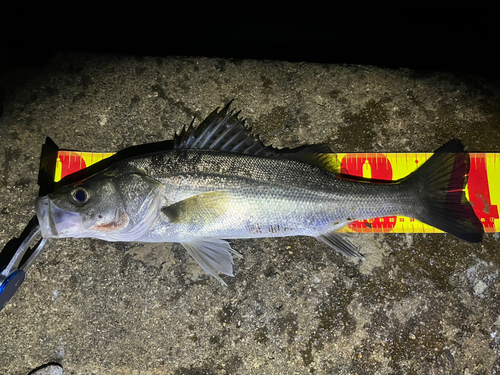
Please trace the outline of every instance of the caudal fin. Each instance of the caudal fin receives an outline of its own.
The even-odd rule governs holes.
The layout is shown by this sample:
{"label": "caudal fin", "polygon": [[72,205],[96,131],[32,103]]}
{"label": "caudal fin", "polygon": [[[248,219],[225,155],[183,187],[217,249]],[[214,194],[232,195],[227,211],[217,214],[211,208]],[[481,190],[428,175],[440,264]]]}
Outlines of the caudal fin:
{"label": "caudal fin", "polygon": [[410,183],[418,189],[420,198],[421,206],[414,215],[416,219],[467,241],[475,243],[483,240],[484,228],[466,197],[464,190],[469,172],[470,160],[469,154],[464,151],[464,147],[460,140],[453,139],[438,149],[430,159],[426,162],[414,173],[408,177],[405,183]]}

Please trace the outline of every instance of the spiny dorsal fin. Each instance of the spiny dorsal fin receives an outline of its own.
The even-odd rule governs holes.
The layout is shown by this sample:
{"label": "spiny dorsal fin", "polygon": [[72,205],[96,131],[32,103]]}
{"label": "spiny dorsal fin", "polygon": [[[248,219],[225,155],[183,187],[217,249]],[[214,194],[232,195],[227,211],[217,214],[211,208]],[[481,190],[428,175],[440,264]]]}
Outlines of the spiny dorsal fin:
{"label": "spiny dorsal fin", "polygon": [[234,110],[229,111],[231,100],[219,113],[218,108],[213,112],[195,129],[192,122],[187,129],[185,128],[174,140],[176,149],[202,149],[262,156],[267,156],[276,155],[276,150],[270,146],[266,146],[261,142],[249,134],[250,130],[244,126],[245,120],[237,116],[241,113]]}
{"label": "spiny dorsal fin", "polygon": [[326,144],[322,144],[300,147],[296,149],[276,149],[271,146],[265,146],[262,142],[251,135],[251,129],[244,125],[245,120],[238,117],[240,113],[229,109],[232,100],[222,109],[216,108],[196,129],[192,123],[174,138],[174,149],[201,149],[268,157],[284,158],[310,164],[337,174],[340,174],[340,162],[337,157]]}

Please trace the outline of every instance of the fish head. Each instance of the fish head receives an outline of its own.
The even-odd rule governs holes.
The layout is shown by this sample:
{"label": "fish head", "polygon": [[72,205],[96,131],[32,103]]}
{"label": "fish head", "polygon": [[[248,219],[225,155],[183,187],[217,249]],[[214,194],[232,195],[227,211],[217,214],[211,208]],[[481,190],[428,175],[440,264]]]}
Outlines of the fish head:
{"label": "fish head", "polygon": [[86,237],[103,239],[110,241],[132,241],[137,240],[144,235],[158,217],[160,211],[162,186],[158,181],[139,173],[116,173],[116,171],[106,171],[79,182],[65,186],[54,193],[38,198],[36,202],[36,211],[43,237],[48,238]]}

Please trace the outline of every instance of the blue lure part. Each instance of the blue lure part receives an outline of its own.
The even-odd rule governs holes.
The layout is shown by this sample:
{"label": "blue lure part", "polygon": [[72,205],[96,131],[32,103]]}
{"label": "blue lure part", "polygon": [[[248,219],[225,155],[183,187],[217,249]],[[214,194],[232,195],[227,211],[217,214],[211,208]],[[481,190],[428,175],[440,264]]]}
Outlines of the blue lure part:
{"label": "blue lure part", "polygon": [[[18,269],[9,274],[9,276],[0,284],[0,312],[4,308],[17,291],[22,284],[25,279],[25,273],[22,269]],[[4,272],[4,268],[2,268],[0,272]]]}
{"label": "blue lure part", "polygon": [[[18,249],[5,267],[0,268],[0,311],[5,307],[20,287],[25,279],[26,270],[28,269],[44,247],[46,242],[46,238],[38,239],[41,235],[41,230],[39,225],[36,225],[22,242]],[[26,253],[37,240],[38,244],[26,261],[21,264],[22,259]]]}

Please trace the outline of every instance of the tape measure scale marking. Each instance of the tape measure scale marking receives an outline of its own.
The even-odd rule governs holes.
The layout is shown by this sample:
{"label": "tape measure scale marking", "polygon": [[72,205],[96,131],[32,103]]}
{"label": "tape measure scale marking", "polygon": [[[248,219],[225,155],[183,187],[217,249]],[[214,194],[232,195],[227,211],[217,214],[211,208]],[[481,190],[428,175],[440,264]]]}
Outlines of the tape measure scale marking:
{"label": "tape measure scale marking", "polygon": [[[498,208],[500,200],[500,153],[470,153],[471,164],[468,184],[466,188],[466,195],[485,228],[485,232],[500,232],[500,222]],[[429,158],[434,154],[432,153],[344,153],[335,155],[341,162],[342,173],[363,177],[387,180],[396,180],[404,177],[413,172]],[[443,233],[440,230],[411,218],[399,216],[394,216],[353,222],[342,231],[366,233]],[[115,153],[100,153],[65,151],[58,151],[54,179],[57,182],[68,175],[113,155]]]}

